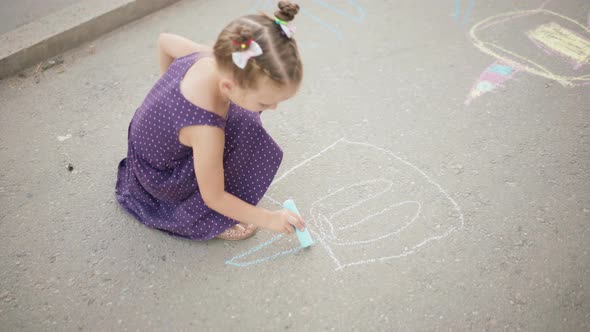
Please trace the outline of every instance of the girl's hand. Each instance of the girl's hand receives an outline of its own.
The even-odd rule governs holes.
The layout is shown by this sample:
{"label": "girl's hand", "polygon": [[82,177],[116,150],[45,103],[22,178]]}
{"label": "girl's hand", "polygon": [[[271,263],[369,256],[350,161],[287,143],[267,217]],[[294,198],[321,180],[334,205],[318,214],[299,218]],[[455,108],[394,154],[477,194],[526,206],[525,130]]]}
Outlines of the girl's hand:
{"label": "girl's hand", "polygon": [[280,233],[290,234],[294,232],[293,225],[302,232],[305,228],[305,223],[301,217],[295,213],[285,209],[284,210],[274,211],[270,212],[270,214],[266,224],[266,228],[272,231]]}

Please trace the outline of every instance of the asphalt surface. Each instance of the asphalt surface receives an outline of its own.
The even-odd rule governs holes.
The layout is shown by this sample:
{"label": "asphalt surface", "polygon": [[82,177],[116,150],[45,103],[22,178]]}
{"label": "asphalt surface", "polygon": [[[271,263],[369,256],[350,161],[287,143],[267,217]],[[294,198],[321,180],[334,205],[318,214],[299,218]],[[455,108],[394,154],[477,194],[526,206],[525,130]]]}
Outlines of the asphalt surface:
{"label": "asphalt surface", "polygon": [[[586,84],[590,63],[575,63],[556,46],[548,51],[530,32],[554,22],[581,38],[577,55],[589,50],[582,41],[590,41],[587,25],[590,2],[580,0],[550,1],[543,6],[548,12],[529,12],[543,5],[541,1],[358,1],[300,1],[303,11],[295,20],[306,76],[301,92],[274,112],[263,114],[264,125],[286,152],[284,162],[263,206],[276,209],[284,199],[293,198],[309,225],[316,244],[307,250],[298,250],[296,237],[278,239],[264,230],[242,242],[181,240],[142,226],[120,208],[114,198],[117,163],[126,155],[127,124],[158,76],[155,42],[159,32],[172,32],[209,44],[233,17],[267,6],[263,1],[194,1],[183,1],[63,55],[64,63],[45,70],[34,68],[0,83],[0,325],[4,331],[149,330],[182,331],[326,331],[590,331],[590,173],[590,87]],[[481,24],[472,38],[469,30],[488,17],[516,11],[528,11]],[[507,62],[486,51],[498,44],[514,59]],[[494,65],[511,67],[501,72]]]}

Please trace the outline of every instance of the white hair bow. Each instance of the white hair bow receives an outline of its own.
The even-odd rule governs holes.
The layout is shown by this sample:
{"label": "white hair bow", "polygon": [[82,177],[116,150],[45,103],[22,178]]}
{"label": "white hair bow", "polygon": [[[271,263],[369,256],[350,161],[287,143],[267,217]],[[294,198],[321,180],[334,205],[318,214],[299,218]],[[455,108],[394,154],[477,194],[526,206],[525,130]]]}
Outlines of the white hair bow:
{"label": "white hair bow", "polygon": [[280,26],[283,32],[287,38],[291,39],[293,36],[296,30],[296,27],[291,23],[287,23],[289,24],[280,24]]}
{"label": "white hair bow", "polygon": [[249,59],[253,57],[256,57],[263,54],[262,48],[260,46],[257,42],[252,40],[249,45],[248,49],[241,51],[237,51],[232,53],[232,59],[235,65],[241,69],[245,68]]}
{"label": "white hair bow", "polygon": [[285,21],[278,18],[275,18],[275,23],[279,25],[282,31],[287,38],[291,39],[296,31],[296,27],[290,22]]}

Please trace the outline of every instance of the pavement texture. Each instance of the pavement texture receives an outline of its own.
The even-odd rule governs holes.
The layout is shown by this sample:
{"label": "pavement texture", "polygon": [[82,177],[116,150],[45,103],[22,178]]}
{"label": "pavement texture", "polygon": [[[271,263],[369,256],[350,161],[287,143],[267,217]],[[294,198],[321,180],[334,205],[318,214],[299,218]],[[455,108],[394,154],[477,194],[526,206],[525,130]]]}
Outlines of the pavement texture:
{"label": "pavement texture", "polygon": [[47,1],[29,0],[14,1],[8,0],[2,0],[0,3],[0,11],[2,18],[0,21],[0,34],[3,34],[28,23],[75,3],[80,0],[45,0]]}
{"label": "pavement texture", "polygon": [[[64,52],[80,46],[135,20],[152,13],[169,5],[178,0],[105,0],[101,1],[85,0],[78,0],[75,4],[54,11],[31,22],[0,35],[0,79],[10,77],[28,68],[35,66],[47,66],[42,62],[61,63],[62,59],[58,56]],[[15,12],[19,12],[32,5],[25,0],[0,13],[0,21],[8,16],[19,17]],[[39,10],[31,10],[36,15],[56,6],[61,3],[48,2],[38,4]]]}
{"label": "pavement texture", "polygon": [[[553,1],[410,1],[300,1],[303,11],[296,19],[306,78],[299,96],[262,116],[267,129],[284,149],[285,158],[275,182],[261,205],[273,209],[286,198],[294,198],[317,243],[309,249],[298,250],[296,237],[278,238],[264,230],[243,242],[181,240],[142,226],[120,208],[114,198],[117,163],[126,155],[127,124],[158,76],[155,42],[159,32],[174,32],[204,43],[212,43],[223,26],[235,17],[261,8],[271,12],[268,1],[182,1],[63,55],[63,63],[44,70],[34,68],[0,83],[0,326],[7,331],[143,331],[154,330],[177,331],[586,331],[590,330],[590,173],[590,88],[586,83],[589,63],[572,61],[587,50],[589,1],[577,0]],[[547,44],[537,28],[555,31],[553,22],[561,27],[560,42]],[[483,22],[488,17],[516,11],[525,11]],[[574,39],[578,48],[560,48]]]}

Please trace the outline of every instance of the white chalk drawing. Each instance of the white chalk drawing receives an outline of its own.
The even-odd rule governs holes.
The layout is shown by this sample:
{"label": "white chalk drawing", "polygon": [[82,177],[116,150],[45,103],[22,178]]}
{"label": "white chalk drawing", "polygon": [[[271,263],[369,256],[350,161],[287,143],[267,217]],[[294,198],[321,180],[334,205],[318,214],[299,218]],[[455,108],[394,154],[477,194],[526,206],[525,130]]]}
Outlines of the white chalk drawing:
{"label": "white chalk drawing", "polygon": [[[458,204],[439,184],[418,167],[390,151],[371,144],[352,141],[342,138],[284,173],[273,182],[265,199],[279,207],[284,199],[290,198],[289,193],[299,188],[306,193],[303,197],[293,197],[307,224],[316,245],[304,251],[310,255],[323,248],[334,265],[336,271],[355,266],[386,261],[411,255],[428,245],[446,238],[464,227],[464,217]],[[226,264],[239,267],[253,266],[303,251],[295,238],[277,235],[227,260]],[[264,235],[259,234],[252,241]]]}

